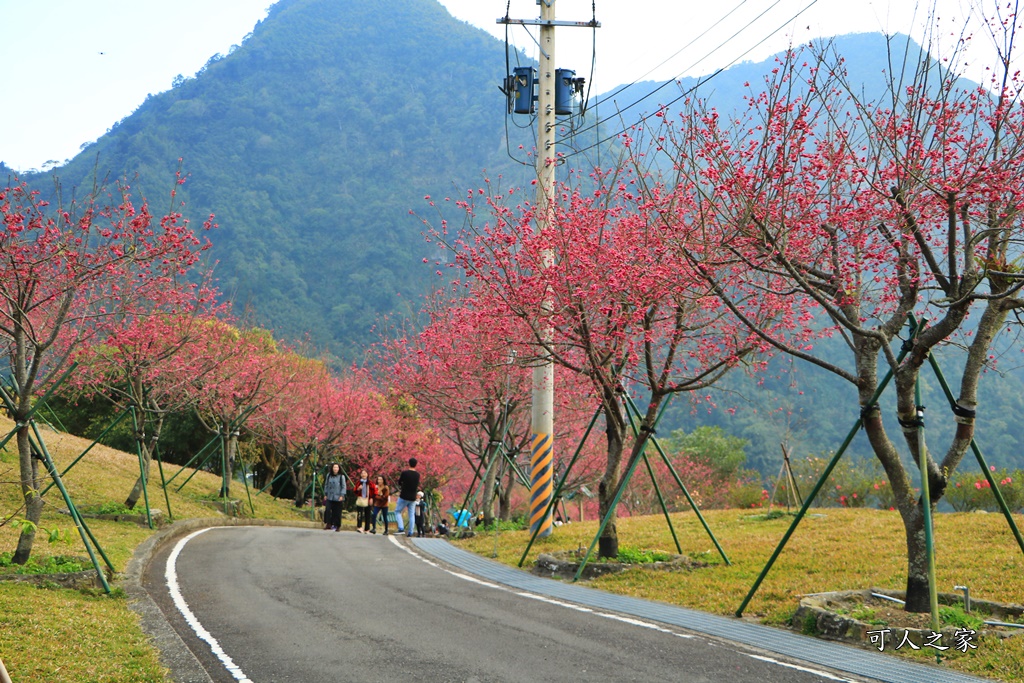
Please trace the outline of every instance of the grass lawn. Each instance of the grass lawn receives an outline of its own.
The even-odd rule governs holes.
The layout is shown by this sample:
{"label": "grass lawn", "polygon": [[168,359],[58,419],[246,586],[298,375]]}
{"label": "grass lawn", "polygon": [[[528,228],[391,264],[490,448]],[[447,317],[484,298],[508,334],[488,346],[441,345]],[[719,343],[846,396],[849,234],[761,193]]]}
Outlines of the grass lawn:
{"label": "grass lawn", "polygon": [[[867,509],[813,508],[795,532],[745,611],[744,617],[758,617],[764,624],[787,624],[802,594],[873,587],[904,590],[906,578],[906,550],[902,524],[898,512]],[[605,591],[673,604],[722,615],[733,616],[793,519],[788,516],[767,520],[750,510],[713,510],[702,513],[732,563],[726,566],[693,512],[671,515],[683,553],[712,565],[689,572],[657,572],[635,569],[597,579],[587,584]],[[1021,604],[1024,600],[1024,557],[1001,513],[954,513],[935,516],[937,580],[940,592],[953,593],[953,585],[968,585],[972,598]],[[978,676],[1024,683],[1024,634],[1008,639],[986,638],[966,654],[947,649],[943,665]],[[663,515],[619,519],[620,547],[677,552]],[[599,523],[587,520],[558,527],[550,537],[535,542],[523,567],[528,571],[539,553],[589,547]],[[527,531],[499,531],[497,541],[497,561],[516,566],[530,539]],[[459,546],[489,558],[494,555],[495,533],[487,532],[456,542]],[[934,662],[934,651],[920,652],[913,658]],[[1014,516],[1018,528],[1024,527],[1024,514]],[[894,656],[904,656],[905,648]]]}
{"label": "grass lawn", "polygon": [[[0,656],[15,683],[34,681],[60,681],[64,683],[148,683],[168,680],[155,649],[141,629],[140,623],[115,579],[110,597],[99,590],[75,590],[0,581]],[[138,474],[138,458],[98,445],[63,478],[71,496],[78,508],[124,502]],[[46,504],[31,559],[40,564],[55,556],[88,557],[70,516],[57,512],[66,506],[56,486],[46,494]],[[220,477],[200,471],[179,493],[172,490],[192,472],[188,469],[169,487],[171,507],[175,520],[221,516],[212,504],[219,492]],[[137,546],[155,532],[132,523],[90,519],[88,525],[117,570],[123,571]],[[16,514],[23,502],[18,485],[18,462],[13,442],[0,451],[0,522]],[[89,441],[43,429],[43,438],[59,469],[63,469],[89,445]],[[308,513],[298,511],[287,501],[278,501],[265,494],[253,498],[256,518],[309,520]],[[0,555],[13,552],[20,532],[8,524],[0,527]],[[155,467],[148,490],[151,507],[167,512]],[[232,486],[233,497],[241,497],[249,513],[244,485],[235,481]],[[0,438],[14,426],[7,418],[0,418]],[[60,539],[48,543],[46,531],[57,531]],[[167,478],[179,470],[179,466],[166,466]],[[0,572],[14,572],[13,567],[0,567]]]}
{"label": "grass lawn", "polygon": [[[115,595],[0,582],[0,655],[15,682],[59,680],[66,683],[132,683],[165,681],[166,673],[115,580]],[[803,521],[745,613],[770,624],[784,623],[795,610],[799,594],[870,587],[903,589],[905,580],[905,548],[898,513],[873,510],[825,509]],[[733,615],[791,520],[787,517],[765,520],[747,510],[708,511],[704,515],[733,563],[727,567],[692,512],[672,516],[683,552],[712,565],[689,573],[666,573],[635,570],[593,581],[597,588],[726,615]],[[954,584],[969,585],[973,598],[1024,603],[1024,558],[1000,514],[939,514],[936,523],[939,590],[950,593]],[[98,446],[66,476],[67,487],[79,507],[123,501],[138,474],[136,457]],[[1003,641],[985,640],[965,656],[957,652],[945,661],[948,667],[999,680],[1024,682],[1024,640],[1023,636]],[[32,558],[40,561],[53,556],[86,555],[70,518],[57,512],[63,503],[55,487],[48,494],[41,529],[59,531],[59,540],[48,544],[45,532],[38,535]],[[91,520],[90,526],[117,569],[123,570],[136,547],[154,532],[131,523]],[[181,492],[170,492],[175,519],[218,516],[209,502],[216,497],[221,480],[213,475],[199,472]],[[663,516],[621,518],[619,528],[621,546],[676,552]],[[589,546],[598,523],[579,522],[557,528],[551,537],[537,541],[527,561],[527,569],[540,552]],[[13,445],[0,452],[0,521],[12,515],[21,504]],[[59,467],[66,466],[89,442],[46,431],[43,436]],[[515,566],[530,537],[526,531],[502,531],[497,536],[498,560]],[[256,518],[308,520],[288,503],[263,495],[254,499]],[[495,550],[495,535],[484,533],[457,543],[488,558]],[[13,551],[19,532],[8,525],[0,527],[0,553]],[[149,485],[152,507],[166,508],[159,485]],[[0,432],[6,434],[12,423],[0,417]],[[244,497],[244,488],[236,489],[235,497]],[[165,470],[168,477],[179,468]]]}

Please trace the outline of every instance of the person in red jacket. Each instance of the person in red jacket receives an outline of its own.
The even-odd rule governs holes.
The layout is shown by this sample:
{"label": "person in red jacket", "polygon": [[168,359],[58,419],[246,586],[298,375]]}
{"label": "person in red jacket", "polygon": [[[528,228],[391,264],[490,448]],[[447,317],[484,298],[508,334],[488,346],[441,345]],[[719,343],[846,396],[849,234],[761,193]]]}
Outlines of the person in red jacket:
{"label": "person in red jacket", "polygon": [[390,490],[382,476],[377,476],[375,484],[375,495],[373,499],[373,506],[371,515],[372,521],[372,526],[371,533],[376,534],[376,524],[378,515],[383,515],[384,530],[383,535],[389,535],[389,523],[388,519],[390,495]]}
{"label": "person in red jacket", "polygon": [[[356,531],[360,533],[367,533],[370,531],[373,508],[373,500],[376,494],[376,488],[373,482],[369,479],[367,471],[364,469],[360,471],[360,478],[355,484],[355,489],[357,497],[357,510]],[[364,502],[365,504],[360,507],[359,502]]]}

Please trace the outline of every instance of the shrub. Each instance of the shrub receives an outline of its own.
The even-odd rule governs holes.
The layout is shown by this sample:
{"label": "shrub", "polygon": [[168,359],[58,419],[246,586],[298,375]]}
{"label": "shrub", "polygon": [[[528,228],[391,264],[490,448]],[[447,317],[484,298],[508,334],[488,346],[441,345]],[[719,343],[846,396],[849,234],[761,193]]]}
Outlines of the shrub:
{"label": "shrub", "polygon": [[[875,505],[881,506],[880,502],[888,492],[888,485],[882,475],[880,463],[872,459],[855,459],[851,457],[845,457],[840,459],[830,474],[829,478],[815,500],[817,506],[848,507],[860,508]],[[804,496],[809,495],[828,463],[825,458],[813,456],[793,460],[794,477]]]}
{"label": "shrub", "polygon": [[667,561],[673,558],[670,554],[662,551],[633,548],[620,546],[617,558],[619,562],[631,564],[641,564]]}
{"label": "shrub", "polygon": [[754,480],[750,478],[738,480],[729,488],[729,499],[730,507],[747,509],[752,508],[760,508],[766,505],[770,494],[764,487],[760,480]]}
{"label": "shrub", "polygon": [[24,565],[14,565],[12,561],[13,552],[0,553],[0,568],[13,568],[17,574],[42,574],[69,573],[83,571],[85,567],[78,559],[60,555],[47,557],[40,560],[31,557]]}
{"label": "shrub", "polygon": [[[974,471],[956,472],[951,479],[947,488],[945,498],[956,511],[967,512],[978,510],[998,511],[998,505],[988,480],[982,473]],[[1024,508],[1024,472],[1018,470],[1011,472],[1005,469],[997,470],[992,466],[990,470],[1009,509],[1014,512]]]}
{"label": "shrub", "polygon": [[976,631],[980,630],[984,625],[983,619],[975,615],[966,613],[960,606],[941,606],[938,611],[941,623],[947,625],[954,626],[960,628],[968,628]]}

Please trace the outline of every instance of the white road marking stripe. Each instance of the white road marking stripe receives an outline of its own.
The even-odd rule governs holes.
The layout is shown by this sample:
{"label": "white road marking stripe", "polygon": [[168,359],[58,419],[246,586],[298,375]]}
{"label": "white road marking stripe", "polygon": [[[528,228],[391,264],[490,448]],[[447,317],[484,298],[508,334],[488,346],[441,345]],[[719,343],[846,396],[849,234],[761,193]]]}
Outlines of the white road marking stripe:
{"label": "white road marking stripe", "polygon": [[[610,613],[599,612],[589,608],[535,594],[512,589],[506,586],[482,580],[475,577],[446,569],[406,546],[393,538],[388,538],[392,543],[427,564],[442,570],[451,575],[476,584],[512,593],[519,596],[582,612],[589,613],[602,617],[684,638],[697,638],[698,636],[687,634],[681,634],[653,623]],[[831,680],[847,683],[856,683],[850,679],[841,678],[821,670],[788,663],[778,660],[737,650],[733,650],[749,657],[780,666],[810,673]]]}
{"label": "white road marking stripe", "polygon": [[841,678],[820,670],[806,667],[789,663],[763,656],[746,653],[749,657],[781,666],[814,674],[830,680],[839,681],[843,683],[857,683],[851,679]]}
{"label": "white road marking stripe", "polygon": [[[197,530],[182,539],[175,545],[168,559],[165,577],[171,597],[179,611],[199,638],[209,644],[212,652],[222,663],[230,674],[241,683],[253,683],[222,649],[218,642],[202,625],[191,610],[180,592],[176,574],[176,560],[186,543],[196,536],[210,529]],[[519,596],[629,624],[688,639],[698,637],[690,634],[681,634],[653,623],[610,613],[596,611],[586,607],[511,588],[447,569],[430,560],[393,538],[389,538],[390,542],[423,562],[460,579],[483,586],[511,593]],[[838,677],[821,670],[788,663],[773,658],[737,651],[751,658],[784,667],[806,672],[843,683],[856,683],[850,679]]]}
{"label": "white road marking stripe", "polygon": [[[175,605],[198,638],[206,642],[210,645],[212,653],[217,657],[232,676],[241,683],[253,683],[241,670],[224,651],[216,639],[205,629],[191,610],[181,593],[176,573],[176,560],[187,542],[196,536],[210,529],[206,528],[193,532],[179,541],[169,555],[166,567],[165,576],[170,595]],[[228,528],[226,527],[210,527],[214,528]]]}

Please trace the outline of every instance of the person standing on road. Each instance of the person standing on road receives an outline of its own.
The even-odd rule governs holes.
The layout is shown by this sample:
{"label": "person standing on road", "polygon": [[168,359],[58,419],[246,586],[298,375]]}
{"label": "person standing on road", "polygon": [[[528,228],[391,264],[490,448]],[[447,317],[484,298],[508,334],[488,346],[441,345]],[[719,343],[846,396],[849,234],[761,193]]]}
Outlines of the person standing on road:
{"label": "person standing on road", "polygon": [[383,535],[389,535],[389,523],[388,519],[390,496],[390,490],[383,477],[384,476],[377,476],[376,481],[372,512],[372,525],[371,534],[376,534],[376,527],[378,515],[383,515],[384,530]]}
{"label": "person standing on road", "polygon": [[426,534],[425,529],[426,507],[426,502],[424,497],[424,493],[421,491],[416,494],[415,519],[417,537],[424,537]]}
{"label": "person standing on road", "polygon": [[[405,531],[407,536],[411,537],[415,530],[415,517],[416,495],[418,491],[420,482],[420,474],[416,469],[418,462],[414,456],[408,460],[409,468],[401,473],[398,481],[399,489],[399,498],[396,505],[396,519],[399,533]],[[408,508],[408,524],[404,524],[403,513]]]}
{"label": "person standing on road", "polygon": [[342,507],[347,490],[346,477],[342,472],[340,464],[332,463],[329,468],[324,487],[324,494],[325,510],[324,517],[325,523],[324,530],[340,531]]}
{"label": "person standing on road", "polygon": [[369,479],[367,471],[364,468],[360,473],[360,479],[357,485],[357,499],[356,504],[357,510],[356,531],[360,533],[369,533],[371,524],[370,515],[372,514],[375,489],[374,483]]}

